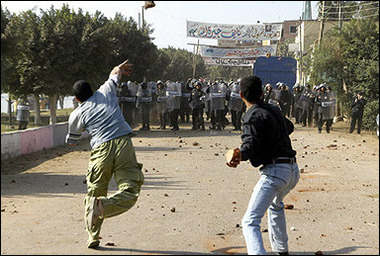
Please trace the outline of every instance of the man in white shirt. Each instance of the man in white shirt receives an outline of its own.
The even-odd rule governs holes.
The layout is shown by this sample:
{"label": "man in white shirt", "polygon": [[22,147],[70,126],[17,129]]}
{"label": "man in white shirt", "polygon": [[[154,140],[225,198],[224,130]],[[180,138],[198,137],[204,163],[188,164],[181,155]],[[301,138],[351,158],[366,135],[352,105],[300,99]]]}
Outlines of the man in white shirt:
{"label": "man in white shirt", "polygon": [[[108,79],[97,91],[93,92],[89,83],[83,80],[77,81],[72,88],[76,99],[81,104],[70,114],[68,133],[66,137],[66,143],[76,145],[81,136],[82,131],[86,130],[92,137],[90,142],[92,149],[86,178],[88,191],[84,201],[85,207],[85,214],[86,228],[89,235],[89,239],[87,245],[88,248],[97,248],[99,245],[99,236],[102,223],[104,219],[118,215],[129,210],[136,202],[140,194],[141,187],[144,181],[144,177],[141,170],[142,164],[138,163],[136,157],[134,147],[131,140],[132,129],[124,118],[118,103],[117,94],[117,87],[123,74],[129,76],[132,71],[132,65],[126,61],[112,69]],[[108,185],[113,175],[119,190],[113,195],[107,197]]]}

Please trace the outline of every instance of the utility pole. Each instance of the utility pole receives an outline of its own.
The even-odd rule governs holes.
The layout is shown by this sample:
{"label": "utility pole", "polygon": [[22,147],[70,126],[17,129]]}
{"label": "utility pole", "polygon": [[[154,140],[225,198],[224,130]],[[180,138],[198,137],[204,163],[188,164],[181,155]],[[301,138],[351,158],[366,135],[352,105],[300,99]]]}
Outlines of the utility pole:
{"label": "utility pole", "polygon": [[[196,66],[197,60],[197,56],[199,48],[199,38],[197,44],[197,45],[195,53],[193,57],[193,78],[195,78]],[[194,47],[195,49],[195,44]]]}
{"label": "utility pole", "polygon": [[318,46],[320,46],[322,42],[323,32],[324,28],[324,24],[325,8],[325,1],[322,1],[321,16],[321,20],[319,32]]}

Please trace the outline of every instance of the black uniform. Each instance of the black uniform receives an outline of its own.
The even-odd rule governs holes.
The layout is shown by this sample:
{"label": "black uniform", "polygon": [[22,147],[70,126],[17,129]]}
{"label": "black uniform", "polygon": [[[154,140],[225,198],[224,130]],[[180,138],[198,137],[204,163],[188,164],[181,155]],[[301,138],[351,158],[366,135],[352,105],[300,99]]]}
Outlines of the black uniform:
{"label": "black uniform", "polygon": [[203,91],[202,91],[201,87],[198,87],[198,89],[193,89],[189,100],[189,104],[192,109],[192,130],[201,129],[201,130],[205,130],[203,114],[204,112],[205,105],[202,99],[203,96],[203,99],[206,95],[207,94]]}
{"label": "black uniform", "polygon": [[351,104],[352,112],[351,123],[349,132],[351,133],[354,131],[356,123],[357,121],[357,133],[360,134],[361,130],[363,114],[364,110],[364,106],[366,105],[366,101],[364,98],[358,99],[358,97],[355,97]]}

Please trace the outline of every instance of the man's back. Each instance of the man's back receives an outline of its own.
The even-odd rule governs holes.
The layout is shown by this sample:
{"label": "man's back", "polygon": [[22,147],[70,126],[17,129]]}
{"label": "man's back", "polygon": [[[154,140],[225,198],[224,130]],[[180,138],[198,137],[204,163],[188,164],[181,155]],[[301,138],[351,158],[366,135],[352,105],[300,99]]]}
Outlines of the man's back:
{"label": "man's back", "polygon": [[69,126],[70,134],[68,135],[80,136],[83,129],[87,130],[90,135],[92,136],[91,143],[92,148],[94,148],[102,143],[121,136],[131,133],[132,129],[125,120],[118,104],[116,89],[118,80],[117,77],[110,77],[89,99],[85,101],[71,113],[69,120],[70,128]]}

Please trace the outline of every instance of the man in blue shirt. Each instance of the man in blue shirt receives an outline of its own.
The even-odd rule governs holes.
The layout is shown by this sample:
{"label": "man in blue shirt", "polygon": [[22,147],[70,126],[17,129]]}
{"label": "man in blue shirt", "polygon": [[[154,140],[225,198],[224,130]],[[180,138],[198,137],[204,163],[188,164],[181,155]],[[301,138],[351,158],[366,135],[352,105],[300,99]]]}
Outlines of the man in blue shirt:
{"label": "man in blue shirt", "polygon": [[[89,234],[89,239],[87,245],[88,248],[95,248],[99,246],[99,236],[102,223],[104,219],[118,215],[130,209],[136,202],[140,194],[141,187],[144,181],[144,177],[141,170],[142,164],[138,163],[136,157],[134,148],[131,139],[132,129],[125,120],[118,103],[117,94],[117,87],[123,74],[129,76],[132,71],[132,64],[128,64],[128,60],[113,68],[107,81],[95,92],[91,89],[91,85],[87,82],[83,80],[77,81],[72,88],[76,99],[80,104],[71,114],[69,118],[69,126],[68,133],[66,137],[66,143],[76,145],[81,136],[82,131],[86,130],[92,137],[90,142],[92,149],[86,179],[88,192],[84,200],[85,206],[85,213],[86,229]],[[113,175],[119,190],[115,194],[107,197],[108,185]]]}

